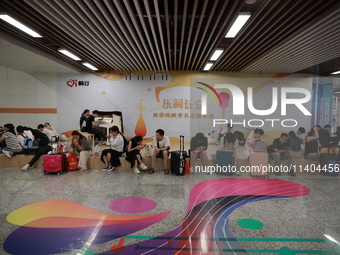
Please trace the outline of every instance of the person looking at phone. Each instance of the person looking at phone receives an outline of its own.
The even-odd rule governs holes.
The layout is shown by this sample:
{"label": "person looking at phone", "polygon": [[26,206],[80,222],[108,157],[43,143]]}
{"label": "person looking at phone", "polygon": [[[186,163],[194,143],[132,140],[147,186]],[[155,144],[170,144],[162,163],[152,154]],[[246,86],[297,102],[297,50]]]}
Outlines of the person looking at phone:
{"label": "person looking at phone", "polygon": [[[274,139],[272,145],[270,154],[270,158],[274,160],[274,163],[275,167],[280,167],[281,160],[286,160],[287,158],[289,170],[288,175],[295,176],[297,175],[294,173],[293,164],[293,160],[292,153],[290,149],[290,144],[288,140],[289,137],[287,133],[282,133],[279,138]],[[282,174],[279,172],[275,172],[275,174],[280,176]]]}

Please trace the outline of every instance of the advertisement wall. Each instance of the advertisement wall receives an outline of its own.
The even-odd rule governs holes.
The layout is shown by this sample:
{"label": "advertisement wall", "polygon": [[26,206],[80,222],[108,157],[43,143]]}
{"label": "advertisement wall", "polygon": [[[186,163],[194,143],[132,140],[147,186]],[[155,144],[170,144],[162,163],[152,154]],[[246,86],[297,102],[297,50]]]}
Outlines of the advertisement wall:
{"label": "advertisement wall", "polygon": [[[57,84],[58,124],[60,130],[67,131],[79,129],[79,119],[82,112],[86,109],[104,111],[122,111],[125,135],[131,137],[137,134],[147,137],[153,137],[156,129],[163,128],[169,137],[177,137],[181,134],[188,138],[198,132],[214,137],[218,133],[222,125],[231,122],[234,126],[234,131],[248,131],[258,126],[268,132],[288,132],[302,126],[308,130],[311,124],[312,96],[312,78],[303,75],[220,73],[208,72],[210,73],[174,71],[163,73],[139,72],[132,73],[122,72],[87,74],[77,76],[64,74],[58,76]],[[206,114],[202,114],[202,97],[204,101]]]}

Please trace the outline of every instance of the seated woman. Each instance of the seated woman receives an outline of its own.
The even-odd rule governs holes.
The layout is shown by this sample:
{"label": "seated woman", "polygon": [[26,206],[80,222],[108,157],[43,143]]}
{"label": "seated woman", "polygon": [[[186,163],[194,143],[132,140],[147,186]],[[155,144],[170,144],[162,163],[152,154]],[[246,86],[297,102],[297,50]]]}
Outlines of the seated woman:
{"label": "seated woman", "polygon": [[77,155],[78,159],[79,159],[78,166],[80,170],[87,170],[87,162],[92,153],[92,147],[88,141],[86,137],[85,137],[78,131],[74,130],[72,133],[72,138],[73,136],[72,143],[70,153],[70,154],[74,154]]}
{"label": "seated woman", "polygon": [[90,110],[89,109],[85,109],[83,113],[81,114],[80,121],[80,130],[84,132],[85,132],[87,118],[90,114]]}
{"label": "seated woman", "polygon": [[42,131],[42,132],[46,134],[51,142],[54,142],[59,141],[59,135],[57,131],[47,122],[44,125],[44,127]]}
{"label": "seated woman", "polygon": [[[5,131],[0,139],[1,144],[3,145],[2,148],[4,154],[9,155],[9,152],[16,152],[20,150],[21,150],[21,148],[18,137],[17,137],[15,132],[14,125],[10,123],[4,125],[4,131]],[[5,143],[5,147],[4,145]]]}
{"label": "seated woman", "polygon": [[142,144],[143,140],[143,139],[141,136],[137,135],[130,140],[128,144],[126,160],[130,162],[131,164],[131,168],[133,168],[135,173],[137,173],[139,174],[140,172],[138,168],[138,164],[141,169],[145,170],[148,168],[147,167],[142,161],[142,157],[140,153],[140,150],[144,148],[146,146]]}
{"label": "seated woman", "polygon": [[109,130],[110,149],[106,149],[102,151],[101,157],[101,161],[105,164],[105,167],[101,170],[104,171],[113,171],[114,167],[120,166],[121,164],[119,157],[123,154],[124,148],[124,139],[117,126],[112,126]]}
{"label": "seated woman", "polygon": [[238,146],[244,146],[246,141],[245,137],[244,136],[243,132],[237,131],[235,131],[234,134],[237,140],[238,144]]}
{"label": "seated woman", "polygon": [[305,157],[312,160],[317,160],[317,162],[320,158],[319,153],[319,144],[318,140],[319,136],[317,127],[315,125],[308,133],[306,138],[305,151]]}
{"label": "seated woman", "polygon": [[[205,137],[203,133],[199,132],[195,136],[191,138],[190,147],[190,172],[194,174],[194,169],[195,161],[199,158],[201,158],[203,162],[203,167],[207,167],[208,165],[208,158],[206,150],[207,150],[208,146],[208,142],[207,137]],[[210,172],[206,172],[210,174],[212,173]]]}

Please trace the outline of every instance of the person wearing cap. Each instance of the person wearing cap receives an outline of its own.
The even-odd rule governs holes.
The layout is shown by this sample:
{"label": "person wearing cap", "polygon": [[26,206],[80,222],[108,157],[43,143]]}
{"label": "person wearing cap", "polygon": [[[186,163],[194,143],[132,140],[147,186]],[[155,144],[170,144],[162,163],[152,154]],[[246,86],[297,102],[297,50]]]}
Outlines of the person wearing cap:
{"label": "person wearing cap", "polygon": [[199,132],[193,137],[192,137],[190,145],[190,170],[192,174],[194,171],[194,165],[196,160],[200,158],[201,158],[203,162],[203,166],[206,167],[208,166],[208,158],[206,150],[207,150],[208,146],[208,141],[207,137],[205,137],[203,133]]}

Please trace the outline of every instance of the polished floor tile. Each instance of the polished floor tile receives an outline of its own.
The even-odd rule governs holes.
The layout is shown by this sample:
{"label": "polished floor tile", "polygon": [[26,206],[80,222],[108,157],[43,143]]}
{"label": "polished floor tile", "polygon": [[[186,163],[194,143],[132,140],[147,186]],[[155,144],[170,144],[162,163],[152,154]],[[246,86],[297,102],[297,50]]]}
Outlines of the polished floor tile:
{"label": "polished floor tile", "polygon": [[130,255],[145,254],[285,254],[340,254],[340,200],[339,196],[340,186],[339,177],[329,177],[299,173],[296,178],[285,174],[279,177],[270,174],[269,179],[251,178],[245,172],[240,176],[229,177],[222,175],[199,173],[186,176],[166,175],[159,171],[151,175],[146,172],[135,174],[131,171],[119,170],[108,173],[96,169],[83,172],[71,172],[61,175],[44,175],[41,169],[36,168],[23,173],[20,168],[0,168],[0,217],[1,225],[0,240],[2,244],[0,254],[36,255],[59,254],[75,254],[79,255],[104,254]]}

